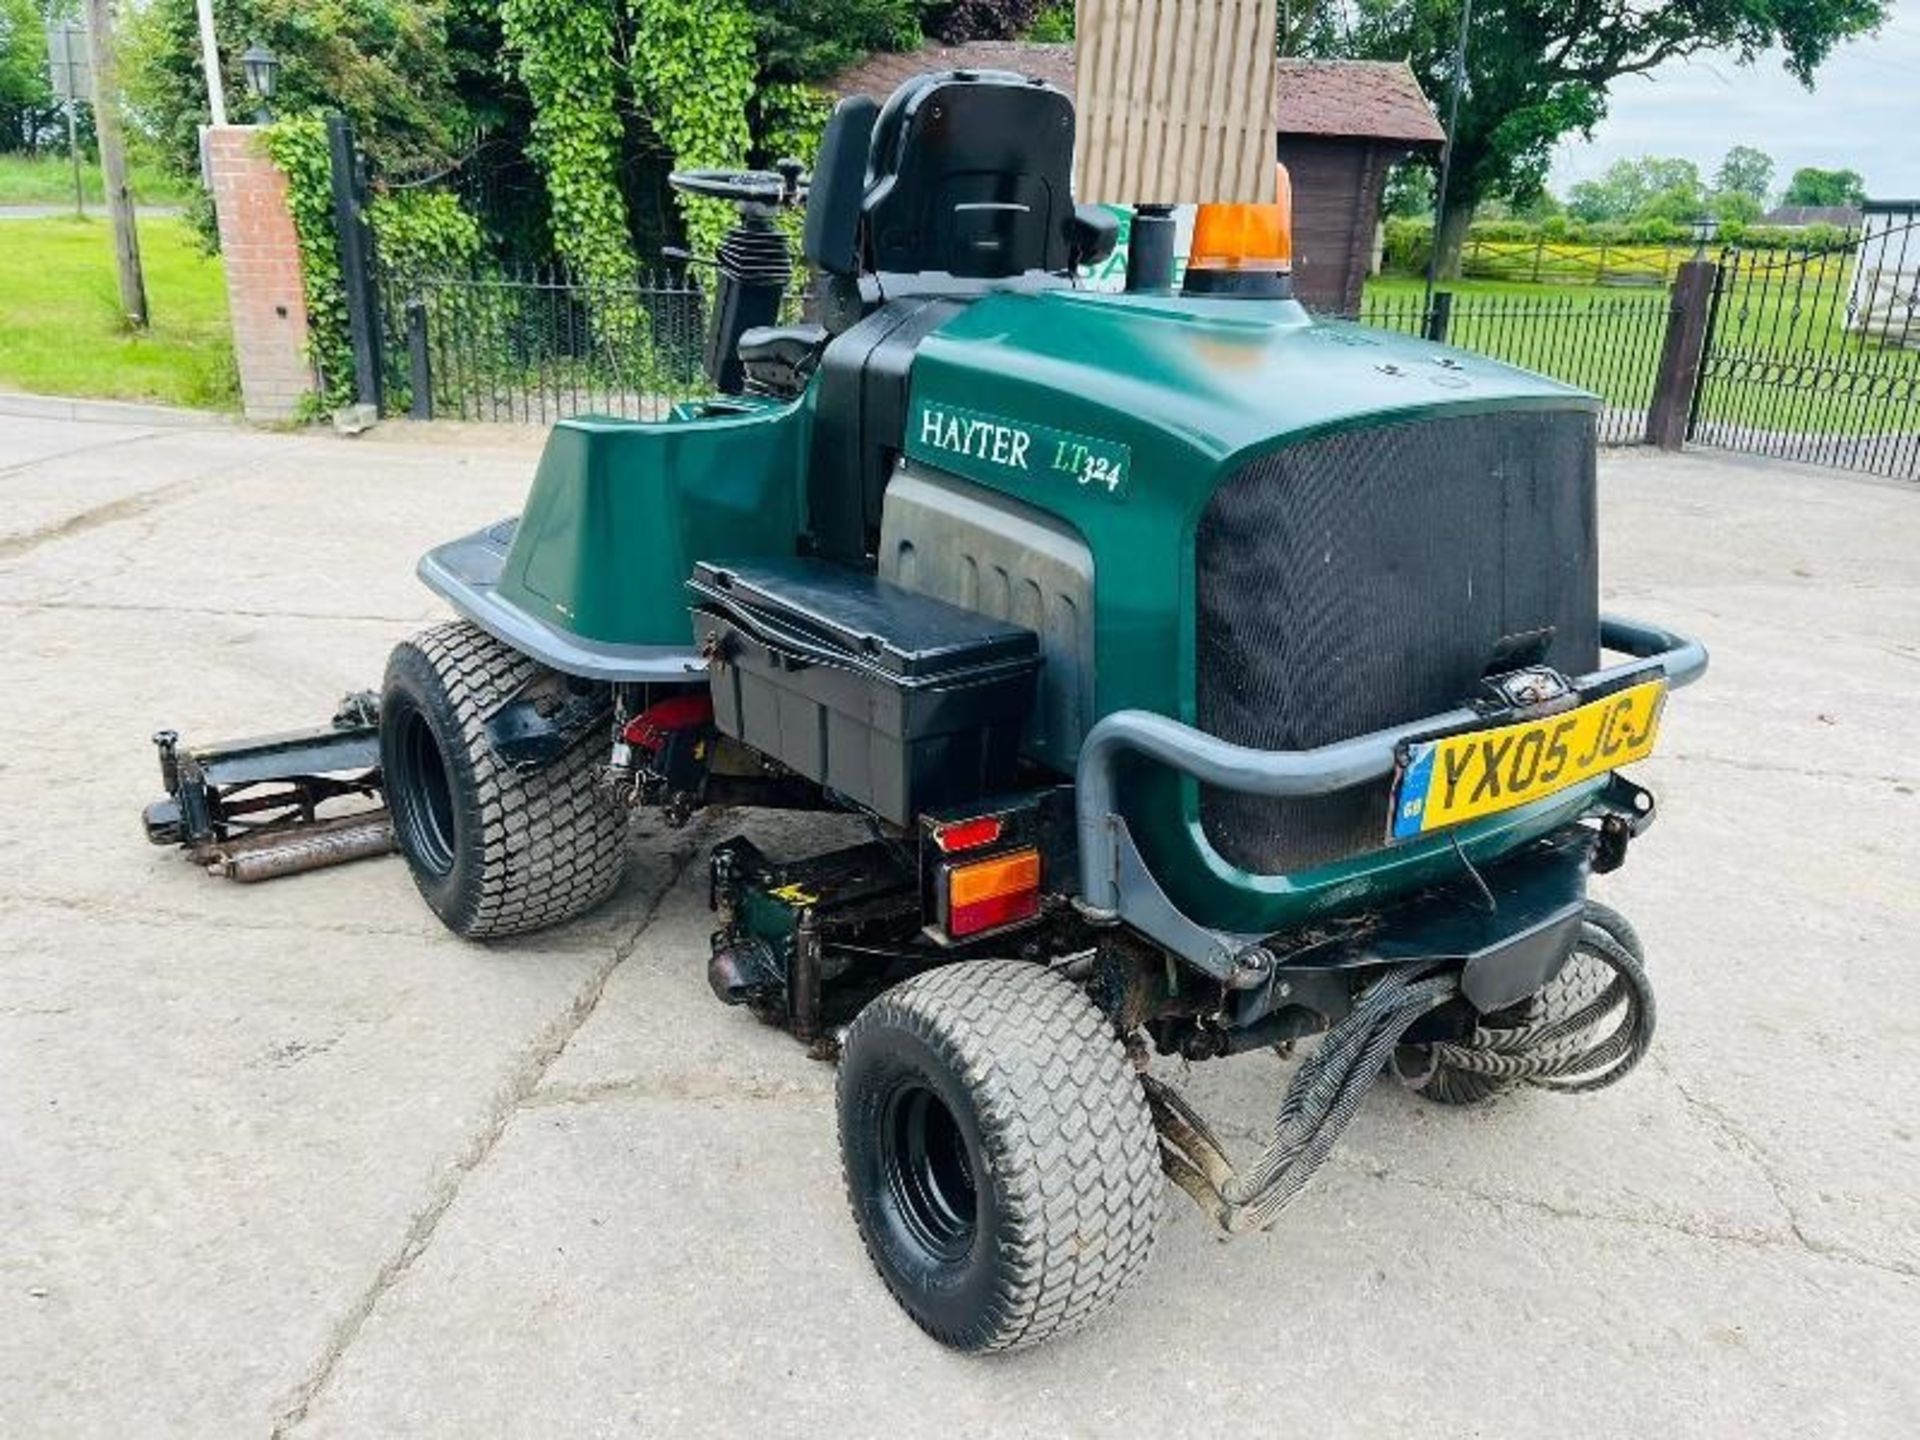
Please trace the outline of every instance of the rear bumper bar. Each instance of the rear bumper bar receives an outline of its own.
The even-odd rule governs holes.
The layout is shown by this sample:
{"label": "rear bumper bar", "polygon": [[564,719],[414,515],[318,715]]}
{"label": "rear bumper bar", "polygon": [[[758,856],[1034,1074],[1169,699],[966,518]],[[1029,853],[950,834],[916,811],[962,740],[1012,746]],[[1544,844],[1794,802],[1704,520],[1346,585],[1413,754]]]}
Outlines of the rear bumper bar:
{"label": "rear bumper bar", "polygon": [[[1256,937],[1227,936],[1205,929],[1179,912],[1152,879],[1131,840],[1117,802],[1115,778],[1119,757],[1131,753],[1165,765],[1208,786],[1268,798],[1297,798],[1328,794],[1392,775],[1401,745],[1415,738],[1483,722],[1480,712],[1464,707],[1306,751],[1264,751],[1227,742],[1162,715],[1136,710],[1116,711],[1097,722],[1082,744],[1076,772],[1077,835],[1083,909],[1095,918],[1128,922],[1216,974],[1230,972],[1235,944],[1251,944]],[[1603,649],[1632,657],[1574,680],[1582,692],[1658,669],[1674,689],[1694,682],[1707,670],[1708,656],[1702,643],[1644,622],[1603,616],[1599,632]],[[1205,955],[1191,953],[1203,936]]]}

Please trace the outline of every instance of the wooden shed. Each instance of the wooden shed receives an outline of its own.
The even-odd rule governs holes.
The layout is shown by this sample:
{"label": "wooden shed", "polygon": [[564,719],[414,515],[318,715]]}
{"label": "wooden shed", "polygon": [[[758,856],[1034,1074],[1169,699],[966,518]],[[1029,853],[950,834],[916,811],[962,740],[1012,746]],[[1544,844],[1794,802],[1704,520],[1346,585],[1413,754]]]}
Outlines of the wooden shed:
{"label": "wooden shed", "polygon": [[1331,313],[1355,314],[1371,263],[1386,178],[1391,167],[1415,154],[1435,154],[1446,138],[1410,67],[1403,62],[1281,60],[1276,79],[1277,155],[1289,170],[1294,189],[1295,292],[1310,308]]}
{"label": "wooden shed", "polygon": [[[1409,66],[1402,62],[1279,60],[1276,64],[1275,124],[1277,158],[1287,165],[1293,182],[1297,294],[1314,310],[1352,314],[1358,309],[1373,250],[1388,169],[1412,155],[1438,153],[1445,135]],[[999,68],[1042,78],[1071,94],[1076,90],[1075,47],[1017,42],[979,42],[960,46],[927,45],[914,52],[877,54],[836,76],[829,87],[836,95],[866,94],[883,101],[901,81],[926,70]]]}

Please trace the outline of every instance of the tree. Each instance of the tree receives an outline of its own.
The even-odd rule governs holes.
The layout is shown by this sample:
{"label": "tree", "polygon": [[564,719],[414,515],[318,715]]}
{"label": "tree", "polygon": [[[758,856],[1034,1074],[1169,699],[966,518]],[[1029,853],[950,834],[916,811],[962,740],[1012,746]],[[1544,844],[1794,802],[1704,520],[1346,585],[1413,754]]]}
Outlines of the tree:
{"label": "tree", "polygon": [[1685,159],[1646,156],[1616,161],[1599,179],[1580,182],[1569,189],[1567,209],[1575,219],[1585,222],[1612,222],[1657,216],[1689,222],[1699,214],[1704,203],[1704,188],[1696,165]]}
{"label": "tree", "polygon": [[1759,220],[1764,210],[1764,203],[1745,190],[1732,190],[1720,189],[1708,197],[1707,208],[1723,226],[1748,226]]}
{"label": "tree", "polygon": [[1280,56],[1296,56],[1310,52],[1320,27],[1326,6],[1323,0],[1279,0],[1277,11],[1277,49]]}
{"label": "tree", "polygon": [[1075,38],[1075,7],[1064,0],[1051,0],[1051,4],[1044,2],[1025,38],[1038,43],[1072,43]]}
{"label": "tree", "polygon": [[[1728,52],[1743,65],[1778,47],[1787,70],[1809,88],[1820,65],[1838,42],[1876,29],[1890,12],[1889,0],[1478,0],[1473,11],[1465,90],[1452,146],[1452,179],[1445,230],[1438,238],[1442,274],[1457,274],[1459,251],[1477,204],[1499,194],[1523,203],[1542,187],[1557,142],[1570,134],[1589,133],[1606,112],[1608,86],[1621,76],[1647,73],[1667,61],[1706,51]],[[1315,53],[1410,61],[1430,97],[1445,108],[1463,0],[1331,0],[1312,41]]]}
{"label": "tree", "polygon": [[[412,169],[443,166],[458,155],[476,120],[456,85],[462,70],[498,67],[497,57],[463,54],[449,44],[449,13],[455,0],[215,0],[216,27],[223,42],[223,69],[229,96],[246,95],[238,57],[246,44],[258,39],[282,61],[273,108],[284,115],[325,108],[349,115],[364,146],[382,163]],[[129,105],[165,161],[183,176],[198,173],[197,127],[207,122],[208,110],[194,0],[153,0],[127,10],[123,60]]]}
{"label": "tree", "polygon": [[45,20],[37,0],[0,0],[0,152],[36,149],[56,132],[58,112],[47,76],[47,38]]}
{"label": "tree", "polygon": [[1753,147],[1738,144],[1727,151],[1715,175],[1716,191],[1728,195],[1744,195],[1750,197],[1758,207],[1764,207],[1776,165],[1771,156]]}
{"label": "tree", "polygon": [[1848,206],[1858,207],[1866,202],[1863,176],[1849,169],[1833,170],[1806,167],[1794,171],[1782,202],[1788,205],[1829,207]]}
{"label": "tree", "polygon": [[1386,182],[1381,209],[1382,218],[1415,219],[1431,217],[1436,178],[1433,168],[1423,161],[1408,161],[1393,167]]}
{"label": "tree", "polygon": [[1005,40],[1025,32],[1034,22],[1039,10],[1039,0],[936,0],[926,16],[926,30],[944,43],[961,44],[981,40]]}
{"label": "tree", "polygon": [[751,11],[762,84],[799,83],[820,80],[878,50],[907,50],[920,44],[921,0],[751,0],[747,8]]}

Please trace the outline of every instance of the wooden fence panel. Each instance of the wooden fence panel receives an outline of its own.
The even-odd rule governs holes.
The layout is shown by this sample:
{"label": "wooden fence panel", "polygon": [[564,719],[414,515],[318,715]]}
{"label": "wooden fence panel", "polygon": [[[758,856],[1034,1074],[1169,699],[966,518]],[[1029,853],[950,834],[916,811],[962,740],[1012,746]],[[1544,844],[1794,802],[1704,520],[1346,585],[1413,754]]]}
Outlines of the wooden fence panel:
{"label": "wooden fence panel", "polygon": [[1077,0],[1077,195],[1081,200],[1114,204],[1272,201],[1274,197],[1275,138],[1274,115],[1276,0]]}

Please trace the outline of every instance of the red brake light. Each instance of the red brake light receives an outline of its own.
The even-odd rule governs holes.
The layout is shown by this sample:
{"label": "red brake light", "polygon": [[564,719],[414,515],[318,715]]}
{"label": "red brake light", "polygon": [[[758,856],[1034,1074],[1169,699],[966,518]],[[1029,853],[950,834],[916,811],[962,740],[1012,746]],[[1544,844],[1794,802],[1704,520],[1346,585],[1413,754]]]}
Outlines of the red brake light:
{"label": "red brake light", "polygon": [[979,848],[998,841],[1003,831],[1003,820],[997,816],[984,816],[961,821],[934,829],[932,837],[937,848],[943,853],[951,854]]}

